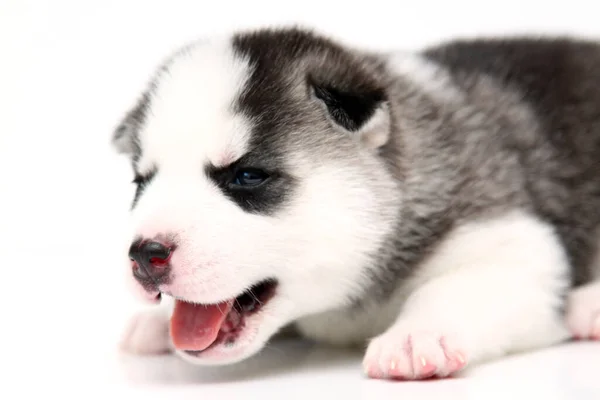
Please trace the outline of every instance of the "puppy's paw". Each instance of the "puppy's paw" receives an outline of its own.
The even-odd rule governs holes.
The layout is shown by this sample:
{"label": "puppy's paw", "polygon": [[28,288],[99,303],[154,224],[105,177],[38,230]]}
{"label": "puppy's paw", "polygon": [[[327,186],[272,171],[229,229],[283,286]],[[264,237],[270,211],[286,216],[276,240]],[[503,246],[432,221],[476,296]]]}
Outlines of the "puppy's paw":
{"label": "puppy's paw", "polygon": [[372,340],[368,347],[363,363],[365,371],[369,377],[383,379],[419,380],[435,377],[446,377],[464,368],[467,364],[466,355],[466,350],[459,345],[448,335],[443,332],[420,330],[415,330],[397,327],[392,327],[390,330]]}
{"label": "puppy's paw", "polygon": [[574,337],[578,339],[589,340],[600,340],[600,282],[596,282],[591,284],[574,290],[570,295],[567,311],[567,324]]}
{"label": "puppy's paw", "polygon": [[164,312],[154,311],[145,311],[137,314],[132,317],[120,343],[121,351],[128,353],[140,355],[153,355],[171,352],[168,319]]}

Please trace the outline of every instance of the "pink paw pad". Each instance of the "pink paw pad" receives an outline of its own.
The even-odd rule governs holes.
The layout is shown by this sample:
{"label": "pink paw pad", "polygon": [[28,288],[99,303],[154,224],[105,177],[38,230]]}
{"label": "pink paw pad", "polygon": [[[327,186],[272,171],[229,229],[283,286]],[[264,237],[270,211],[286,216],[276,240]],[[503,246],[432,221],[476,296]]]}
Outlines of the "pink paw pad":
{"label": "pink paw pad", "polygon": [[446,377],[464,368],[467,364],[464,352],[448,341],[446,337],[430,333],[404,334],[394,330],[386,333],[374,339],[369,346],[363,362],[366,373],[370,378],[379,379],[388,379],[411,380],[426,379],[434,377]]}
{"label": "pink paw pad", "polygon": [[422,377],[429,377],[434,375],[437,370],[437,366],[431,362],[426,359],[426,358],[421,356],[418,360],[419,364],[418,368],[415,372],[415,375]]}
{"label": "pink paw pad", "polygon": [[570,295],[567,311],[567,323],[575,340],[596,340],[600,341],[600,282],[595,282],[591,284],[574,290]]}
{"label": "pink paw pad", "polygon": [[467,364],[465,358],[462,354],[458,352],[450,356],[446,356],[448,357],[448,364],[450,369],[454,371],[458,371],[464,368]]}

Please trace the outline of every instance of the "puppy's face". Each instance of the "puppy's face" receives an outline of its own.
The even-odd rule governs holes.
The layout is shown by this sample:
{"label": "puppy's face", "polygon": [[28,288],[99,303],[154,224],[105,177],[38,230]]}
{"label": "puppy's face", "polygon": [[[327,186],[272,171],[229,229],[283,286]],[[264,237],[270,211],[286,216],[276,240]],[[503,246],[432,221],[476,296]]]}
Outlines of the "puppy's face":
{"label": "puppy's face", "polygon": [[390,127],[384,86],[377,78],[376,67],[327,41],[298,31],[265,31],[198,43],[183,50],[162,67],[149,90],[121,123],[113,139],[118,150],[130,155],[135,175],[136,191],[132,209],[133,231],[129,254],[130,275],[140,294],[151,301],[158,301],[161,295],[176,299],[170,326],[173,343],[182,356],[200,364],[230,363],[247,357],[258,351],[275,332],[298,317],[339,307],[360,294],[383,240],[391,231],[398,207],[395,182],[376,153],[386,142]]}

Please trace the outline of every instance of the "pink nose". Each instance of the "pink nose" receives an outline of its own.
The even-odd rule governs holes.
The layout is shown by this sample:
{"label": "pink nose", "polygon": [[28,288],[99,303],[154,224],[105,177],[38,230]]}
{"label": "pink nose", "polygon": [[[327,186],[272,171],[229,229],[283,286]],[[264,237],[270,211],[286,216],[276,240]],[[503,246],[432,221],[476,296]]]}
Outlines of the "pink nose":
{"label": "pink nose", "polygon": [[173,247],[167,246],[159,242],[146,240],[136,240],[131,246],[129,250],[129,256],[133,263],[133,273],[135,278],[141,283],[145,285],[151,284],[158,285],[167,275],[169,271],[169,261],[173,251]]}

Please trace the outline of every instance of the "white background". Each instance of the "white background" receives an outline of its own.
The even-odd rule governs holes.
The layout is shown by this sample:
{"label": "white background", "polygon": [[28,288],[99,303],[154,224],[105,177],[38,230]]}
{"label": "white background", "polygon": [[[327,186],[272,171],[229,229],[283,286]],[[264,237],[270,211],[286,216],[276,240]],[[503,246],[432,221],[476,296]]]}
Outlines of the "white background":
{"label": "white background", "polygon": [[261,357],[233,369],[213,370],[191,368],[171,358],[147,360],[123,359],[116,354],[117,341],[127,318],[136,305],[124,287],[123,229],[133,189],[127,161],[115,156],[109,146],[111,132],[126,108],[130,106],[158,62],[179,45],[204,35],[264,24],[303,23],[354,44],[379,49],[409,49],[452,37],[490,34],[561,33],[600,37],[600,15],[593,1],[544,2],[508,1],[487,2],[447,1],[298,1],[292,2],[237,1],[42,1],[0,0],[0,247],[1,289],[0,356],[4,371],[0,373],[0,391],[19,390],[1,398],[22,398],[29,390],[47,395],[74,393],[91,398],[126,390],[131,394],[160,397],[170,392],[195,398],[294,397],[334,394],[350,398],[377,398],[385,396],[411,398],[501,398],[537,395],[543,398],[600,398],[600,345],[570,345],[490,365],[474,371],[471,377],[451,381],[410,384],[367,381],[361,376],[359,356],[292,343],[269,348]]}

